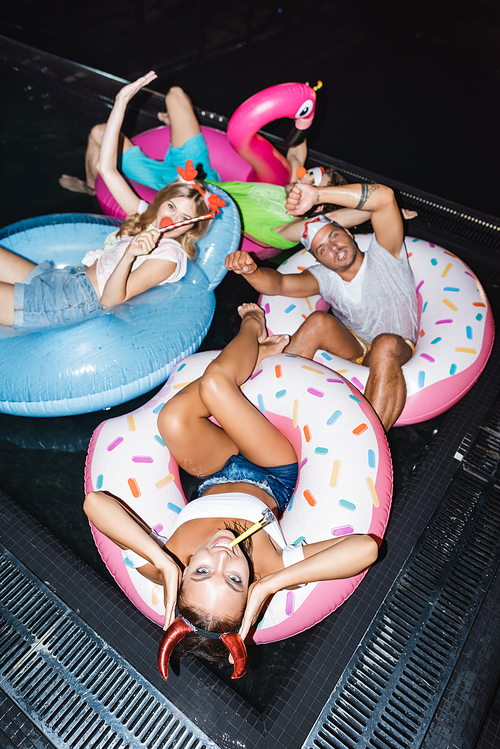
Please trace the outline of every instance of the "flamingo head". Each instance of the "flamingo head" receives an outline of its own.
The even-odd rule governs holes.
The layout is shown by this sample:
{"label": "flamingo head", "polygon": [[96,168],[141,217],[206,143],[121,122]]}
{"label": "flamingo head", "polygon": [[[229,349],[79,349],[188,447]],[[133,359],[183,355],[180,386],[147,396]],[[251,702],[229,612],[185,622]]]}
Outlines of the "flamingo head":
{"label": "flamingo head", "polygon": [[293,98],[297,107],[294,115],[295,127],[299,130],[305,130],[309,128],[313,121],[315,113],[316,91],[306,84],[294,84],[296,88]]}

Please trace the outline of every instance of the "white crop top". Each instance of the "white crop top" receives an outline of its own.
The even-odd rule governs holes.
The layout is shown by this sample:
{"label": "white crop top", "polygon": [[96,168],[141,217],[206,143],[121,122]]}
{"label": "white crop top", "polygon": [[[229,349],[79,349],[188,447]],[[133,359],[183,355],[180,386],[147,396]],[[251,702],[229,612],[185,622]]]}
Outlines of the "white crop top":
{"label": "white crop top", "polygon": [[[267,505],[256,497],[242,493],[232,493],[214,494],[202,497],[189,503],[182,509],[172,530],[171,535],[184,523],[191,520],[203,518],[230,518],[247,520],[255,524],[260,518]],[[282,550],[283,563],[286,568],[304,559],[302,545],[287,545],[280,525],[276,520],[263,528]],[[123,551],[125,564],[130,567],[137,568],[147,564],[147,561],[131,550]],[[168,539],[157,534],[153,531],[151,537],[162,547]]]}
{"label": "white crop top", "polygon": [[[117,237],[117,230],[107,237],[102,249],[87,252],[81,262],[88,268],[97,262],[96,274],[100,297],[102,295],[107,281],[124,254],[133,237],[129,236]],[[168,260],[177,264],[173,273],[158,285],[177,282],[187,273],[187,256],[179,243],[175,239],[171,239],[164,236],[160,240],[158,245],[150,254],[138,256],[134,261],[130,272],[135,270],[147,260],[152,259]],[[149,228],[153,228],[151,224]]]}

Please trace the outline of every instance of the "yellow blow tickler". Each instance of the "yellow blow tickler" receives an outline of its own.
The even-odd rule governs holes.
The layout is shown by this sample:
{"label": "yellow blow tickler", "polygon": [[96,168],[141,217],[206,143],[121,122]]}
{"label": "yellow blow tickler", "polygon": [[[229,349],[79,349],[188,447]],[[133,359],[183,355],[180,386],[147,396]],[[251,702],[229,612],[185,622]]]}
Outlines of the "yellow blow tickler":
{"label": "yellow blow tickler", "polygon": [[263,511],[261,519],[245,531],[239,536],[231,542],[229,544],[229,548],[233,547],[249,537],[262,528],[276,520],[275,516],[269,508]]}

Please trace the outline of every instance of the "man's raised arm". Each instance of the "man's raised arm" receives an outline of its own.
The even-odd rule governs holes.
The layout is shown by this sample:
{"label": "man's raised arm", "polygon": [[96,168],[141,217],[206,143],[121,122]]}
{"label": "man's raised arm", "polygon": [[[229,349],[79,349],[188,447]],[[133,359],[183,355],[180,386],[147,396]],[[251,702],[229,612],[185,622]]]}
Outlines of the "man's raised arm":
{"label": "man's raised arm", "polygon": [[392,189],[384,185],[364,183],[322,187],[318,187],[296,183],[287,198],[286,209],[288,214],[298,216],[308,212],[313,206],[330,203],[360,210],[371,211],[371,220],[377,242],[398,260],[404,236],[403,224],[400,212]]}
{"label": "man's raised arm", "polygon": [[315,277],[307,271],[297,274],[282,274],[271,268],[258,267],[250,254],[245,251],[237,251],[226,256],[225,267],[235,273],[243,275],[250,285],[260,293],[272,296],[279,295],[301,298],[319,294],[319,285]]}

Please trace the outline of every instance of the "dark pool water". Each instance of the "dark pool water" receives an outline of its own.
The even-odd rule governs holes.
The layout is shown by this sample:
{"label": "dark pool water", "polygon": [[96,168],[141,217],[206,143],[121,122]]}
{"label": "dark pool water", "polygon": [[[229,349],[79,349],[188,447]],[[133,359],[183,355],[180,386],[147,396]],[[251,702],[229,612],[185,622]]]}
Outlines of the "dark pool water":
{"label": "dark pool water", "polygon": [[[165,91],[173,84],[184,86],[196,104],[229,117],[241,102],[264,87],[291,80],[322,82],[312,140],[313,147],[336,158],[491,215],[499,216],[496,166],[500,161],[498,126],[500,119],[500,3],[484,0],[356,0],[352,3],[341,0],[221,0],[212,4],[189,0],[116,0],[105,2],[49,0],[19,0],[5,5],[0,22],[0,33],[38,48],[130,80],[152,68],[158,71],[157,91]],[[58,148],[58,140],[82,127],[85,139],[90,111],[82,111],[79,123],[71,115],[53,139],[53,161],[65,160],[82,174],[81,161],[76,157],[84,141],[75,140],[71,149]],[[44,128],[44,112],[29,119],[31,143]],[[47,160],[41,168],[48,177],[54,167]]]}

